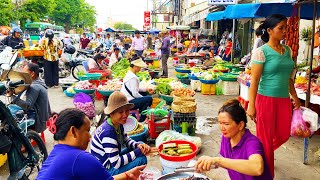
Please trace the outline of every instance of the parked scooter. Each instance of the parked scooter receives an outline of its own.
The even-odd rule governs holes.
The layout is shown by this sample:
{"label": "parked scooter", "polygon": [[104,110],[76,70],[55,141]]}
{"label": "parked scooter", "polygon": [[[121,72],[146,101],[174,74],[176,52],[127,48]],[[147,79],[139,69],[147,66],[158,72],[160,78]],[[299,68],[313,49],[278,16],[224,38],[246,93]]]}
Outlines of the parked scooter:
{"label": "parked scooter", "polygon": [[[43,162],[44,162],[48,155],[48,153],[45,145],[38,133],[29,128],[35,123],[35,119],[29,117],[29,114],[22,110],[12,115],[7,105],[0,101],[0,154],[8,153],[8,159],[10,175],[8,178],[10,180],[20,179],[25,180],[29,179],[29,177],[35,170],[39,171]],[[22,80],[12,82],[9,78],[9,74],[12,70],[10,68],[1,75],[2,79],[6,79],[6,83],[0,83],[0,94],[6,94],[8,91],[11,92],[15,91],[16,88],[29,86]]]}

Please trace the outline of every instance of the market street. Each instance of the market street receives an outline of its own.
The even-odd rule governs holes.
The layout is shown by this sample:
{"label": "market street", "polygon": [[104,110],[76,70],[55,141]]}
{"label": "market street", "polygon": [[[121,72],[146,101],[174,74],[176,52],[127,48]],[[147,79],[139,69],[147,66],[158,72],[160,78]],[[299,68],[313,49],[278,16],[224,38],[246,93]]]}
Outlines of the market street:
{"label": "market street", "polygon": [[[275,153],[275,180],[311,180],[318,179],[315,177],[320,177],[320,156],[314,153],[320,148],[320,136],[315,136],[310,139],[309,154],[309,165],[303,165],[303,138],[292,138],[278,149]],[[236,98],[236,96],[226,96],[222,95],[220,96],[214,95],[210,96],[197,93],[196,96],[196,101],[198,105],[197,110],[197,117],[205,116],[213,118],[217,116],[217,112],[224,102],[229,99]],[[196,156],[199,157],[203,155],[214,156],[219,156],[221,133],[217,124],[213,124],[213,131],[209,136],[205,135],[195,135],[201,137],[202,143],[201,152]],[[52,110],[55,112],[59,112],[66,108],[73,108],[73,98],[66,97],[60,87],[55,89],[49,89],[50,102],[52,106]],[[225,169],[219,168],[207,172],[206,175],[211,178],[217,180],[224,180],[229,179],[228,173]],[[45,132],[46,146],[50,153],[55,143],[53,140],[53,135],[47,130]],[[158,156],[150,157],[149,155],[148,160],[148,167],[154,167],[161,170],[161,164]],[[4,179],[8,176],[7,166],[5,166],[0,168],[0,179]],[[255,132],[255,125],[250,119],[248,125],[251,132]],[[99,110],[103,108],[103,101],[96,101],[96,110]],[[170,71],[171,76],[173,76],[173,69],[171,66]],[[36,175],[34,174],[31,179],[35,179]]]}

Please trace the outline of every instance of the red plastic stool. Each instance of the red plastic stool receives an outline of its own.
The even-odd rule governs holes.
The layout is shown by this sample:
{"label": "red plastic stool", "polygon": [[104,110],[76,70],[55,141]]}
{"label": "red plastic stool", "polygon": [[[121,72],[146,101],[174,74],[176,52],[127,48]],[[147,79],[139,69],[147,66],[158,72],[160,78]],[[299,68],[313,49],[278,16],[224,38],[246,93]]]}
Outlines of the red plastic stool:
{"label": "red plastic stool", "polygon": [[96,100],[102,100],[103,98],[103,97],[96,89],[95,94]]}
{"label": "red plastic stool", "polygon": [[250,101],[247,101],[240,96],[238,96],[238,100],[241,104],[244,109],[247,110],[249,102]]}

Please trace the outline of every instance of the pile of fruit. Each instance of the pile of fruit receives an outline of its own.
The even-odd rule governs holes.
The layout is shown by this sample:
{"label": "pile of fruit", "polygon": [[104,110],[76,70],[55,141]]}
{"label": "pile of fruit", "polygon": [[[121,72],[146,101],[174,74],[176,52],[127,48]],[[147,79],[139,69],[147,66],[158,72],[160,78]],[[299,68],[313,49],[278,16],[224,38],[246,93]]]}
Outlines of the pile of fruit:
{"label": "pile of fruit", "polygon": [[122,86],[122,82],[121,82],[117,80],[111,80],[107,81],[104,85],[99,85],[97,89],[99,90],[106,91],[120,91],[120,90]]}
{"label": "pile of fruit", "polygon": [[182,89],[177,89],[171,92],[171,95],[184,96],[193,96],[195,95],[195,91],[185,88],[180,88]]}
{"label": "pile of fruit", "polygon": [[302,76],[297,76],[295,80],[295,83],[298,84],[303,84],[308,83],[308,79]]}
{"label": "pile of fruit", "polygon": [[185,156],[190,154],[194,152],[193,151],[189,144],[178,144],[178,145],[175,143],[167,143],[169,144],[164,144],[163,147],[162,154],[163,154],[171,156]]}
{"label": "pile of fruit", "polygon": [[76,84],[74,88],[76,89],[83,90],[90,90],[95,89],[95,86],[87,80],[85,81],[80,81]]}

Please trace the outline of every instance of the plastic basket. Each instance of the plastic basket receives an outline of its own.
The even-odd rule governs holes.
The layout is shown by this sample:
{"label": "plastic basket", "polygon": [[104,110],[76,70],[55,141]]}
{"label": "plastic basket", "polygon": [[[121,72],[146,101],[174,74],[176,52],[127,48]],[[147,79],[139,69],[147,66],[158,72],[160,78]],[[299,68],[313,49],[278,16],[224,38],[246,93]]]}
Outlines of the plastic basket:
{"label": "plastic basket", "polygon": [[191,70],[189,69],[187,69],[175,68],[176,72],[183,73],[191,73]]}
{"label": "plastic basket", "polygon": [[[198,147],[193,143],[188,141],[182,140],[170,140],[172,141],[168,141],[161,144],[160,145],[158,149],[160,157],[166,160],[175,162],[179,162],[189,160],[195,157],[198,150]],[[163,145],[164,144],[168,144],[170,143],[176,143],[177,145],[180,144],[189,144],[193,152],[191,154],[183,156],[173,156],[167,155],[162,153]]]}
{"label": "plastic basket", "polygon": [[84,92],[82,93],[89,94],[93,94],[95,91],[95,89],[85,90],[79,89],[75,89],[74,87],[74,91],[77,93]]}
{"label": "plastic basket", "polygon": [[99,80],[101,78],[101,74],[97,73],[88,73],[82,76],[79,76],[79,78],[81,81],[88,80]]}
{"label": "plastic basket", "polygon": [[110,91],[98,90],[99,93],[103,96],[109,96],[115,91]]}
{"label": "plastic basket", "polygon": [[220,79],[208,80],[200,79],[200,82],[206,84],[214,84],[218,83]]}
{"label": "plastic basket", "polygon": [[164,95],[160,93],[159,94],[160,98],[166,101],[166,103],[170,105],[173,101],[173,96],[165,95]]}
{"label": "plastic basket", "polygon": [[65,90],[63,91],[66,96],[69,97],[74,97],[75,94],[74,93],[70,93],[66,91],[68,90]]}

